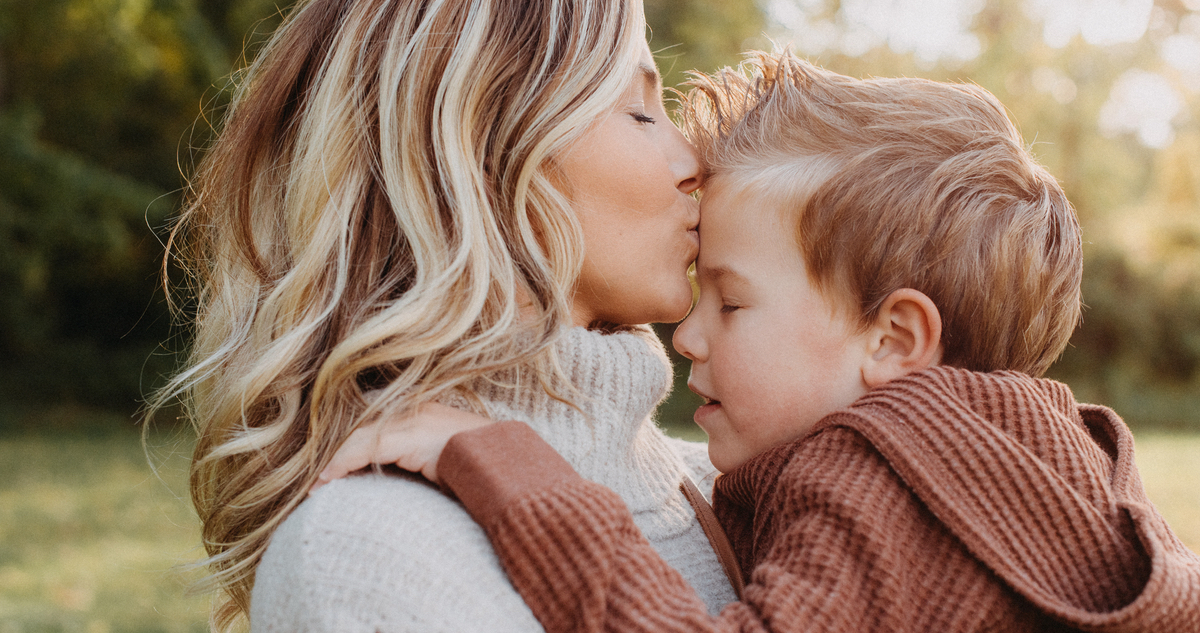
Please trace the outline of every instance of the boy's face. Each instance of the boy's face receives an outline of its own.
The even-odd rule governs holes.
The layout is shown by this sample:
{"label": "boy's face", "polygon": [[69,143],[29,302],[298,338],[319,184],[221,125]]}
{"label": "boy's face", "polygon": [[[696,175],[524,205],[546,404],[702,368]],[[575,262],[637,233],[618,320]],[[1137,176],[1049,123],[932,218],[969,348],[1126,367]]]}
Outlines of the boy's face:
{"label": "boy's face", "polygon": [[868,390],[860,372],[868,353],[867,334],[858,334],[845,309],[839,311],[810,283],[791,225],[767,196],[747,194],[741,187],[711,182],[703,197],[700,228],[701,249],[696,263],[700,290],[698,303],[673,336],[674,347],[693,362],[687,386],[707,401],[695,413],[694,420],[709,436],[709,455],[716,468],[727,473],[760,452],[804,435],[819,418],[850,404]]}

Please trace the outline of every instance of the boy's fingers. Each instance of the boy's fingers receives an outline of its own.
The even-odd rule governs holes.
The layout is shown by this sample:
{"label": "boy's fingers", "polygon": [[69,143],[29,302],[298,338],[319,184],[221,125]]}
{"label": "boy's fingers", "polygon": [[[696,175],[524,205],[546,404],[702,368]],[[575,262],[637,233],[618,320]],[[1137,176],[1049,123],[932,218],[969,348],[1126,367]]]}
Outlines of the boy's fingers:
{"label": "boy's fingers", "polygon": [[426,403],[405,417],[389,417],[354,430],[337,450],[310,489],[310,494],[326,484],[372,464],[396,464],[405,470],[422,473],[431,481],[437,482],[436,462],[448,438],[456,432],[492,423],[488,418],[437,403]]}
{"label": "boy's fingers", "polygon": [[330,461],[318,476],[317,481],[310,490],[310,493],[325,484],[371,464],[379,441],[378,430],[371,427],[360,427],[351,433],[345,442],[339,447]]}
{"label": "boy's fingers", "polygon": [[440,441],[434,434],[417,432],[410,434],[404,450],[398,453],[395,462],[401,469],[415,473],[420,473],[433,483],[438,483],[436,472],[436,464],[437,458],[440,454],[440,447],[445,445],[445,441]]}

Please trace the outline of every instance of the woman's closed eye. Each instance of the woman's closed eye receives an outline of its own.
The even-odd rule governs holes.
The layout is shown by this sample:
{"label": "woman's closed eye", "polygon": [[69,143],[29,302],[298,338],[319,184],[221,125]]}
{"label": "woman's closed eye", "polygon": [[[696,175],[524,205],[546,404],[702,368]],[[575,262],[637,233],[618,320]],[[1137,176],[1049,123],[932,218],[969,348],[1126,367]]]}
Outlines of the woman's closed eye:
{"label": "woman's closed eye", "polygon": [[742,308],[743,306],[727,302],[723,302],[720,311],[723,314],[729,314],[734,312]]}
{"label": "woman's closed eye", "polygon": [[634,119],[636,121],[640,123],[645,123],[652,124],[656,123],[656,119],[644,113],[640,112],[632,112],[631,115]]}

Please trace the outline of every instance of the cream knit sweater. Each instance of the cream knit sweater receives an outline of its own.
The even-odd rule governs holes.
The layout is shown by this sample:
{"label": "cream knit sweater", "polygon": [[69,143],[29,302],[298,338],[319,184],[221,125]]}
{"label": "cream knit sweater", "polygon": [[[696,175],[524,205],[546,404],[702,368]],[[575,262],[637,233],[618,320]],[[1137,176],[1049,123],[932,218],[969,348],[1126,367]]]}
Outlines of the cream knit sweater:
{"label": "cream knit sweater", "polygon": [[[277,530],[257,570],[251,605],[252,631],[322,632],[475,631],[506,632],[541,631],[539,624],[505,575],[485,534],[459,504],[422,480],[399,475],[365,474],[330,483],[304,502]],[[666,438],[654,424],[650,415],[670,386],[670,368],[661,343],[648,328],[606,335],[575,327],[565,333],[557,348],[563,369],[587,399],[577,403],[587,415],[550,397],[515,371],[475,387],[494,419],[525,421],[584,477],[617,491],[656,551],[682,574],[714,613],[736,599],[692,509],[677,487],[685,473],[693,477],[703,491],[711,491],[714,472],[703,445]]]}

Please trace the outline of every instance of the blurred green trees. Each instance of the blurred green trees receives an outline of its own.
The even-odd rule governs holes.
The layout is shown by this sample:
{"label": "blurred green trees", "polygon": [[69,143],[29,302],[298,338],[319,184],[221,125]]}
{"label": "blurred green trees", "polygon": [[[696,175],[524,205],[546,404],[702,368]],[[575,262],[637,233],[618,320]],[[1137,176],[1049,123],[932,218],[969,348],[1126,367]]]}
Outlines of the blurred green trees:
{"label": "blurred green trees", "polygon": [[206,129],[194,125],[205,101],[220,100],[223,77],[228,76],[251,22],[268,14],[269,2],[195,2],[191,0],[13,0],[0,4],[0,401],[71,401],[134,409],[141,393],[175,362],[171,356],[154,352],[171,335],[161,291],[156,293],[162,249],[154,233],[177,206],[182,185],[178,160],[190,161],[190,148],[204,144]]}
{"label": "blurred green trees", "polygon": [[[172,330],[158,280],[162,246],[156,237],[178,207],[186,175],[206,146],[229,91],[231,71],[242,66],[292,3],[267,0],[9,0],[0,4],[0,402],[73,402],[133,410],[139,397],[159,382],[186,344],[186,333]],[[861,23],[866,0],[646,0],[652,43],[669,84],[678,83],[686,69],[710,70],[736,61],[744,48],[787,44],[832,69],[858,76],[896,74],[978,82],[1004,100],[1040,158],[1061,178],[1080,213],[1088,243],[1085,276],[1086,321],[1052,375],[1069,382],[1082,397],[1114,405],[1133,423],[1200,427],[1200,115],[1200,52],[1193,72],[1186,64],[1189,43],[1200,37],[1200,0],[1157,0],[1144,34],[1116,43],[1051,33],[1051,18],[1030,9],[1054,3],[1016,0],[931,4],[959,8],[969,54],[939,55],[901,34],[871,39]],[[1119,85],[1159,85],[1126,81],[1153,75],[1174,90],[1182,105],[1164,128],[1130,128],[1111,112]]]}

